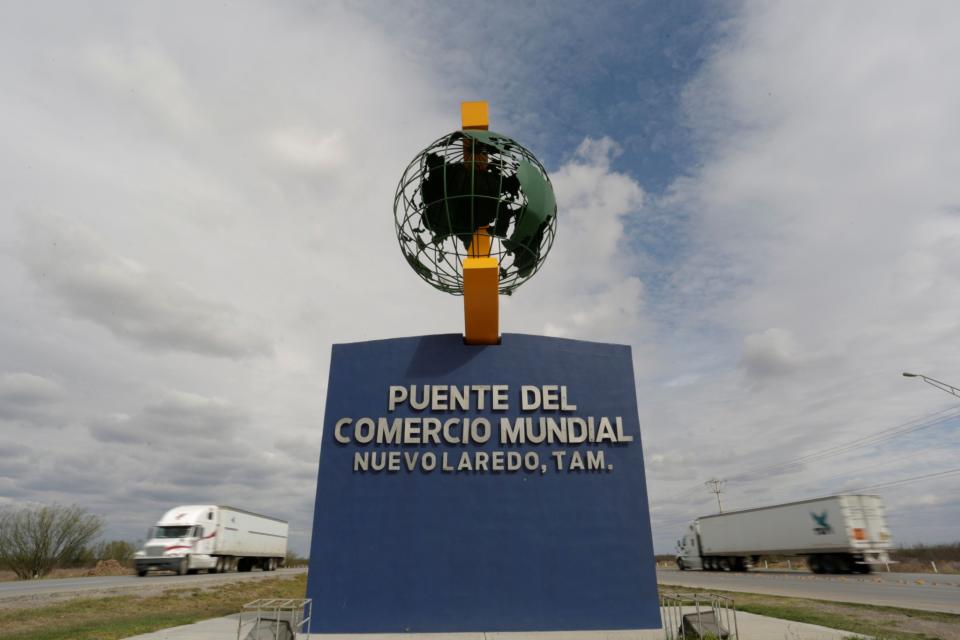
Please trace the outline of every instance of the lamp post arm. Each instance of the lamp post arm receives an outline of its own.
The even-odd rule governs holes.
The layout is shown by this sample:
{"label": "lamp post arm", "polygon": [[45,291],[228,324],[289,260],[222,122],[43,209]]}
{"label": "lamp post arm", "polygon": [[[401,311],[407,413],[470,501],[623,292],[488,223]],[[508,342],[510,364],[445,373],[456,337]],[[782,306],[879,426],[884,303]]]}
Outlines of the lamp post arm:
{"label": "lamp post arm", "polygon": [[924,382],[953,395],[960,398],[960,389],[940,381],[921,374],[917,374]]}

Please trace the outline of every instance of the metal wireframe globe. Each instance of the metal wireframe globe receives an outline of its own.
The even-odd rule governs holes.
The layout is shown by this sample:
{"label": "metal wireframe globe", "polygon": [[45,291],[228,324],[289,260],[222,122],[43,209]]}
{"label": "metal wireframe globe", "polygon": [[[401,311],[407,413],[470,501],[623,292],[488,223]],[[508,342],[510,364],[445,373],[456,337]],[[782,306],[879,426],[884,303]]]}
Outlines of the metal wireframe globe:
{"label": "metal wireframe globe", "polygon": [[399,244],[408,263],[420,277],[437,289],[455,295],[463,294],[463,261],[469,257],[485,257],[489,235],[489,256],[499,263],[499,293],[508,295],[538,271],[552,246],[556,231],[556,201],[551,183],[543,166],[527,149],[506,136],[485,130],[462,130],[443,136],[419,153],[407,167],[399,183],[394,202],[395,227]]}

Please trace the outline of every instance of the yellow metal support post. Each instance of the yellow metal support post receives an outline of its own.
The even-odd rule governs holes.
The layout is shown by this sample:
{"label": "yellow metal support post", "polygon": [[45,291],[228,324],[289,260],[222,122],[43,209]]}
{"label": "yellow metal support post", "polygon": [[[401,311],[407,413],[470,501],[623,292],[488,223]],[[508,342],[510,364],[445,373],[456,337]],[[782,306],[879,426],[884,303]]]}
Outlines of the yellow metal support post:
{"label": "yellow metal support post", "polygon": [[[491,239],[488,229],[484,227],[478,230],[473,236],[468,257],[463,260],[463,283],[465,327],[465,340],[467,344],[482,345],[499,344],[499,265],[497,259],[490,257]],[[462,129],[489,129],[488,105],[485,101],[461,103]],[[486,163],[486,157],[474,156],[472,145],[464,143],[464,162],[470,164],[475,163]]]}
{"label": "yellow metal support post", "polygon": [[468,130],[475,129],[487,130],[489,127],[489,114],[488,103],[485,101],[466,101],[461,103],[462,129]]}

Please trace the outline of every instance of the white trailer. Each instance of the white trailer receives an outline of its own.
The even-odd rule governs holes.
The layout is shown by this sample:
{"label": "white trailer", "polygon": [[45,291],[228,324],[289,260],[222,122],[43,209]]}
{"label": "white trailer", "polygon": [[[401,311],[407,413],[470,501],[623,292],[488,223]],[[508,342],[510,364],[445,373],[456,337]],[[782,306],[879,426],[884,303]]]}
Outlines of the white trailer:
{"label": "white trailer", "polygon": [[271,572],[283,563],[287,553],[288,523],[278,519],[226,506],[206,505],[188,505],[176,507],[166,512],[148,533],[144,548],[135,553],[135,566],[137,574],[142,577],[153,569],[172,570],[180,575],[205,570],[209,573],[233,571],[249,571],[255,567]]}
{"label": "white trailer", "polygon": [[811,570],[816,573],[869,573],[872,566],[889,562],[889,551],[893,544],[885,520],[883,500],[878,496],[864,495],[838,495],[828,497],[706,516],[694,521],[678,544],[677,564],[679,569],[743,571],[766,555],[793,556],[806,556]]}

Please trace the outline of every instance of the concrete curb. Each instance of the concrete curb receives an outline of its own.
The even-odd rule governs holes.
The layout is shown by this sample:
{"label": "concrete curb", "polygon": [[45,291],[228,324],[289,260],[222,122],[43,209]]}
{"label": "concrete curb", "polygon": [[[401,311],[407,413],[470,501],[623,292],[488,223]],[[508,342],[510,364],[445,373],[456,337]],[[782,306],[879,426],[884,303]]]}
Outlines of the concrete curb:
{"label": "concrete curb", "polygon": [[[628,640],[664,640],[663,629],[650,630],[627,630],[580,632],[521,632],[451,633],[425,634],[315,634],[298,636],[298,640]],[[851,637],[869,639],[870,637],[811,624],[789,621],[743,612],[736,612],[741,640],[840,640]],[[135,636],[127,640],[237,640],[238,615],[207,620],[193,624]]]}

